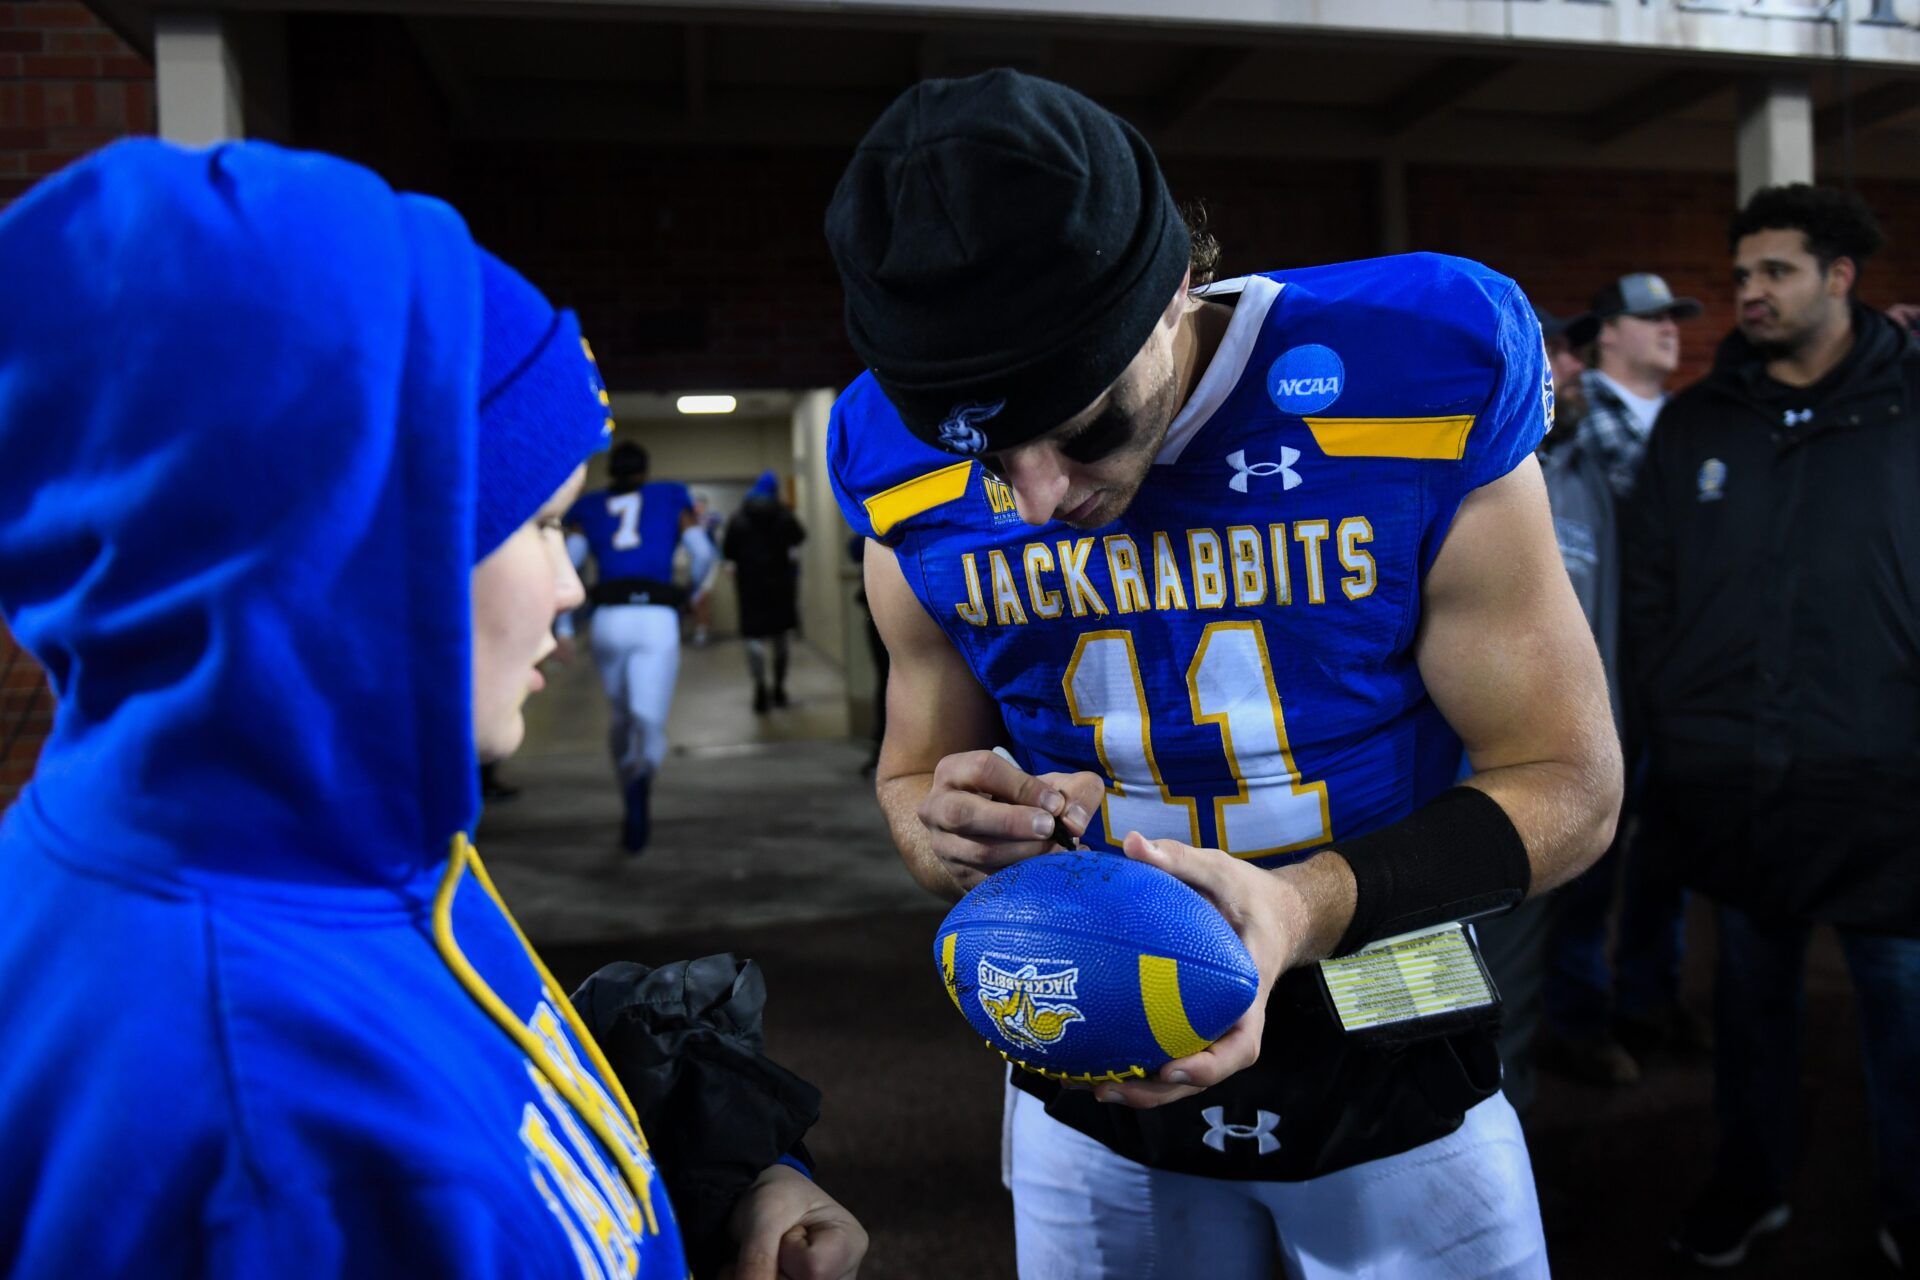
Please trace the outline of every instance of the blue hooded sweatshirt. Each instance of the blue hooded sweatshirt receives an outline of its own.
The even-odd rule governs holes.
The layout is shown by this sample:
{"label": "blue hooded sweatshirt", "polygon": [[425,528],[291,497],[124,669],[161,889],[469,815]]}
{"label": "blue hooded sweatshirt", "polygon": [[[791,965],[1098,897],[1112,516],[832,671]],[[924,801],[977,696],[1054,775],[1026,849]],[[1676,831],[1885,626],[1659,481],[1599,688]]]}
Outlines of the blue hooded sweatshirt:
{"label": "blue hooded sweatshirt", "polygon": [[477,811],[471,716],[471,573],[482,285],[477,250],[456,213],[338,160],[248,143],[199,152],[136,141],[113,146],[41,185],[0,219],[0,614],[49,673],[59,710],[36,775],[0,824],[0,1145],[0,1273],[16,1276],[684,1277],[678,1233],[629,1104],[561,993],[506,913],[464,835]]}

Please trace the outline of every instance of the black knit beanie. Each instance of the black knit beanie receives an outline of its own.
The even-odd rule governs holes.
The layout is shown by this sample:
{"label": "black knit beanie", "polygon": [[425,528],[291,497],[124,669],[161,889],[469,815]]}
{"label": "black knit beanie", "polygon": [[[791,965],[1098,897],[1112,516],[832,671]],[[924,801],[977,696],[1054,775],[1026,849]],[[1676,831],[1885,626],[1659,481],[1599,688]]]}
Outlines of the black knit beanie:
{"label": "black knit beanie", "polygon": [[1181,283],[1190,253],[1189,237],[1146,141],[1125,122],[1070,88],[1002,68],[964,79],[923,81],[895,100],[862,140],[829,205],[825,229],[846,291],[846,327],[853,346],[910,429],[942,449],[969,456],[1021,444],[1060,425],[1093,403],[1137,354]]}

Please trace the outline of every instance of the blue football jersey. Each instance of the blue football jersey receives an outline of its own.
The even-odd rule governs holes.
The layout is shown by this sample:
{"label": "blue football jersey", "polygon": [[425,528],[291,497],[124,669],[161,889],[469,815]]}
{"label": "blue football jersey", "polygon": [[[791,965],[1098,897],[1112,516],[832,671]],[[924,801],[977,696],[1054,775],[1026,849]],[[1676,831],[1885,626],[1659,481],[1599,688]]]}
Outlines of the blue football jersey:
{"label": "blue football jersey", "polygon": [[1537,320],[1515,283],[1472,261],[1420,254],[1245,277],[1208,291],[1236,308],[1219,350],[1189,396],[1131,509],[1097,531],[1022,523],[1009,488],[976,464],[941,452],[910,435],[869,374],[838,398],[828,447],[834,489],[853,527],[894,547],[908,584],[1000,707],[1018,756],[1030,772],[1097,770],[1110,784],[1088,842],[1115,847],[1131,828],[1273,864],[1399,819],[1458,780],[1462,747],[1429,698],[1413,659],[1423,581],[1466,494],[1516,467],[1536,448],[1552,417],[1551,383]]}
{"label": "blue football jersey", "polygon": [[582,495],[567,513],[566,523],[578,527],[589,542],[601,582],[632,578],[671,582],[674,554],[682,534],[682,514],[692,509],[692,499],[685,485],[657,480],[625,494],[600,489]]}

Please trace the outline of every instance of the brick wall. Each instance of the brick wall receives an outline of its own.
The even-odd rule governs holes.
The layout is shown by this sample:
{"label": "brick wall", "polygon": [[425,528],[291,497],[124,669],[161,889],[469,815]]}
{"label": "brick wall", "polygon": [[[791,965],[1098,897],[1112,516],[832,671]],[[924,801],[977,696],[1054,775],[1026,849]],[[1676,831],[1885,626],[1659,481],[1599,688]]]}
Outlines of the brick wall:
{"label": "brick wall", "polygon": [[[1584,311],[1597,288],[1611,278],[1641,269],[1662,274],[1678,295],[1700,298],[1705,314],[1682,324],[1682,364],[1676,387],[1702,375],[1710,363],[1714,347],[1735,324],[1725,227],[1736,196],[1731,176],[1660,173],[1414,168],[1408,174],[1412,242],[1420,247],[1477,258],[1518,280],[1535,301],[1562,316]],[[1867,266],[1859,287],[1860,297],[1874,305],[1920,300],[1920,183],[1861,183],[1862,194],[1882,218],[1890,246]]]}
{"label": "brick wall", "polygon": [[[589,154],[567,161],[475,155],[455,165],[447,194],[467,213],[479,238],[581,312],[614,381],[638,389],[842,384],[859,368],[840,331],[838,283],[820,234],[820,215],[846,156],[824,152],[653,153],[612,164]],[[1562,315],[1582,311],[1601,283],[1634,270],[1656,270],[1682,295],[1700,298],[1706,314],[1683,325],[1679,384],[1701,375],[1734,319],[1723,230],[1735,195],[1732,178],[1718,175],[1413,167],[1407,177],[1411,242],[1418,247],[1477,258],[1518,279],[1536,301]],[[1285,180],[1272,179],[1268,165],[1172,159],[1166,169],[1178,196],[1203,199],[1228,274],[1368,256],[1374,250],[1378,217],[1371,165],[1288,165]],[[1893,243],[1866,271],[1860,292],[1871,304],[1920,299],[1920,183],[1872,183],[1862,189],[1885,221]]]}
{"label": "brick wall", "polygon": [[[122,136],[154,131],[153,69],[81,4],[55,0],[0,0],[0,209],[38,180],[83,154]],[[10,803],[30,774],[51,724],[52,698],[39,669],[0,625],[0,810]]]}
{"label": "brick wall", "polygon": [[0,809],[6,808],[30,775],[44,740],[51,727],[52,700],[39,667],[18,646],[0,623]]}
{"label": "brick wall", "polygon": [[84,5],[57,0],[0,0],[0,208],[38,179],[102,144],[127,134],[152,133],[154,126],[153,74],[150,65],[96,19]]}

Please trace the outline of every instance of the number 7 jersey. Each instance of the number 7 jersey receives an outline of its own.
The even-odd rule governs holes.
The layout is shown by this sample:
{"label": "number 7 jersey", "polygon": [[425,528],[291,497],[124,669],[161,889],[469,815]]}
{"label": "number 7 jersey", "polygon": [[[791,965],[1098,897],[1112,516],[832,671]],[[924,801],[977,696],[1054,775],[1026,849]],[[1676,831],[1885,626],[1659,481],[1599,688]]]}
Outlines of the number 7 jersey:
{"label": "number 7 jersey", "polygon": [[1508,473],[1535,449],[1552,418],[1552,394],[1539,327],[1517,285],[1477,263],[1434,255],[1411,255],[1241,278],[1204,291],[1235,310],[1219,349],[1176,419],[1137,500],[1118,521],[1097,530],[1023,524],[1004,482],[911,436],[868,374],[839,397],[829,432],[834,491],[854,528],[895,548],[907,583],[999,706],[1023,765],[1033,772],[1095,770],[1110,784],[1088,843],[1113,846],[1131,829],[1273,864],[1401,818],[1458,779],[1462,748],[1428,696],[1413,659],[1423,582],[1467,493]]}

